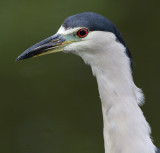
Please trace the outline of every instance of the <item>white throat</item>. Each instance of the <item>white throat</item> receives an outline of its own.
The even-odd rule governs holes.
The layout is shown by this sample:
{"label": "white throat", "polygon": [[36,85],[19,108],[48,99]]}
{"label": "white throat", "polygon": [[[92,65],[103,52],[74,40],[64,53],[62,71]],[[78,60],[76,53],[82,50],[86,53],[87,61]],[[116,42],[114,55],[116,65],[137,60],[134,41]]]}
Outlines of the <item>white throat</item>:
{"label": "white throat", "polygon": [[[95,47],[94,50],[81,51],[76,54],[81,56],[85,62],[91,66],[93,73],[97,77],[98,86],[100,97],[102,103],[102,107],[104,126],[104,133],[105,153],[155,153],[156,149],[150,137],[151,130],[138,104],[143,103],[143,95],[140,89],[135,86],[130,69],[130,65],[129,60],[125,52],[125,47],[121,43],[117,42],[115,36],[111,33],[101,33],[101,37],[106,40],[104,45],[100,42],[95,43]],[[103,45],[102,50],[97,50],[96,45],[98,44]],[[91,41],[88,37],[88,43],[94,43],[94,40]],[[101,41],[101,38],[97,38],[96,41]],[[93,38],[93,33],[91,37]]]}

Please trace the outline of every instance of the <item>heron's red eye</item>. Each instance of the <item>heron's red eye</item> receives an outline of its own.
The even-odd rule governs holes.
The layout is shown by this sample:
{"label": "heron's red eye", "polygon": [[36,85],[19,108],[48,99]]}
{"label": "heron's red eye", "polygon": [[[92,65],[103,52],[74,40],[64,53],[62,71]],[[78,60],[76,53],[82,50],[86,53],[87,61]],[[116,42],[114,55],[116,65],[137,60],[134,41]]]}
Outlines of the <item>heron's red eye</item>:
{"label": "heron's red eye", "polygon": [[78,29],[77,35],[81,38],[83,38],[87,36],[88,32],[88,30],[84,28],[79,30]]}

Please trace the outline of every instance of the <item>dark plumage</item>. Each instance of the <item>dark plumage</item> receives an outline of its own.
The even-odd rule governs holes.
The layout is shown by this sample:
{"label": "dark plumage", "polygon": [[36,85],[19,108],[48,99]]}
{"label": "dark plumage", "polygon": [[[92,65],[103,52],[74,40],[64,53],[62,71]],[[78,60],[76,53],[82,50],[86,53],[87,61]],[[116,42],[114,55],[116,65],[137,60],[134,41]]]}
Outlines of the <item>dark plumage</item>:
{"label": "dark plumage", "polygon": [[85,12],[71,16],[64,20],[63,25],[63,26],[65,29],[79,27],[85,27],[89,29],[91,31],[105,31],[114,33],[118,41],[123,44],[126,48],[126,53],[130,60],[131,70],[133,67],[133,59],[131,53],[125,43],[121,34],[114,24],[109,20],[103,16],[99,14],[91,12]]}

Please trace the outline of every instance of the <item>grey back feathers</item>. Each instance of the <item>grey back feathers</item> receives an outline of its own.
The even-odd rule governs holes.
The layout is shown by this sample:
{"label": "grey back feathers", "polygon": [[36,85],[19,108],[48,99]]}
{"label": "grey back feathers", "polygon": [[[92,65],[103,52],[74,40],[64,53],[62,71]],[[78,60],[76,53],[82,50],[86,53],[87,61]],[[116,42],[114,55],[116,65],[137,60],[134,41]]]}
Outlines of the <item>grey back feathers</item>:
{"label": "grey back feathers", "polygon": [[85,27],[89,29],[91,31],[105,31],[114,33],[118,41],[123,44],[126,48],[126,53],[130,60],[131,70],[133,67],[133,59],[131,53],[125,43],[121,34],[114,24],[109,20],[103,16],[99,14],[91,12],[82,12],[84,13],[77,14],[69,17],[63,22],[63,26],[65,29],[79,27]]}

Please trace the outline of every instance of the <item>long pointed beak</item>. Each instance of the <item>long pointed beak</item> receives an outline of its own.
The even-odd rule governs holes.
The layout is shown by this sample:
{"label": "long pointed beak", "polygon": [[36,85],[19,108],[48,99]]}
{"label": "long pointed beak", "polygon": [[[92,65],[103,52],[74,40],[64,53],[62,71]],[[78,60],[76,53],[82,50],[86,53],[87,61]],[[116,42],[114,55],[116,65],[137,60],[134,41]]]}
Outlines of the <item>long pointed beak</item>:
{"label": "long pointed beak", "polygon": [[54,52],[58,52],[63,50],[63,48],[67,42],[60,34],[56,34],[52,36],[44,40],[43,40],[29,48],[23,52],[23,53],[18,56],[16,60],[21,60],[26,59],[31,57],[40,56],[46,54],[48,54]]}

